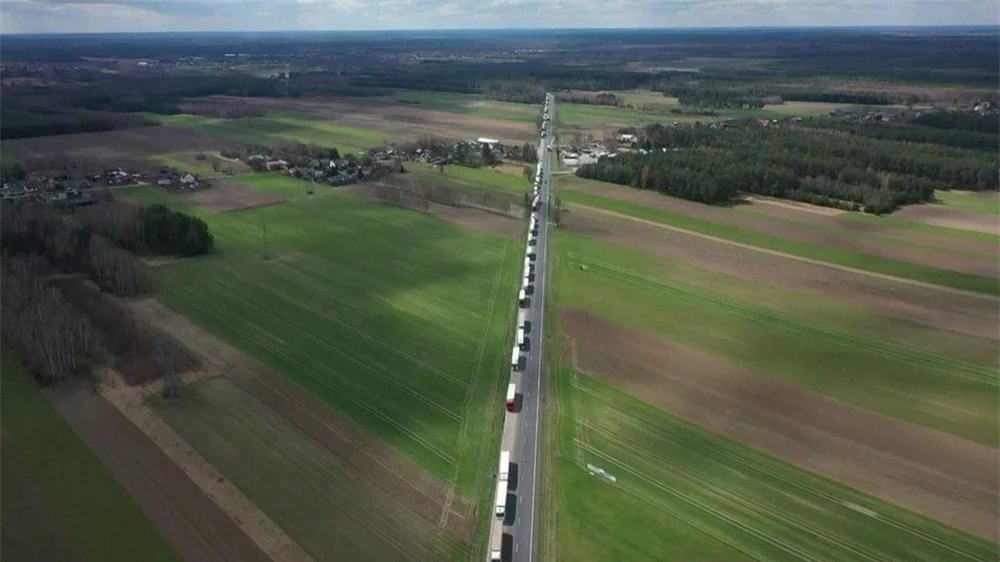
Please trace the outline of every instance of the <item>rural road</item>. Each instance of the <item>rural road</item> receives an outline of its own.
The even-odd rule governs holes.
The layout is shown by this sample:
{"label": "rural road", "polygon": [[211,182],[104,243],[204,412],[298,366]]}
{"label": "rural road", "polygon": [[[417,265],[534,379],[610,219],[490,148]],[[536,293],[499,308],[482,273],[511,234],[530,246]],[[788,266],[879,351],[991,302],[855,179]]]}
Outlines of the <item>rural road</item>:
{"label": "rural road", "polygon": [[[515,562],[532,562],[538,558],[535,553],[536,513],[539,502],[537,485],[539,481],[539,456],[541,424],[543,358],[544,354],[544,317],[547,280],[547,259],[548,207],[551,190],[551,153],[543,146],[554,141],[552,134],[552,118],[544,124],[545,139],[539,149],[542,166],[542,180],[539,192],[540,203],[536,251],[534,292],[530,297],[530,304],[526,316],[531,328],[528,334],[530,345],[529,350],[523,353],[523,365],[521,375],[521,407],[518,413],[521,423],[518,446],[519,454],[513,458],[517,464],[517,473],[515,518],[505,530],[512,536],[510,552],[506,552],[503,559]],[[550,110],[554,116],[554,97],[548,94]]]}

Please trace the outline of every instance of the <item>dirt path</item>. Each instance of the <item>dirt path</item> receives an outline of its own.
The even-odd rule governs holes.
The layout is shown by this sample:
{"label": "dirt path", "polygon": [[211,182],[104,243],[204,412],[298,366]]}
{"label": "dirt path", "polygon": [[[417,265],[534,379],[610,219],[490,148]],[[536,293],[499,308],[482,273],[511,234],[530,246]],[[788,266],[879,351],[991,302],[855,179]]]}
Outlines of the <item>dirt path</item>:
{"label": "dirt path", "polygon": [[110,403],[92,390],[91,386],[81,381],[52,388],[46,392],[60,412],[84,441],[97,455],[184,560],[191,562],[205,561],[264,562],[270,560],[231,519],[162,451]]}
{"label": "dirt path", "polygon": [[[241,352],[152,298],[129,301],[129,305],[141,321],[153,324],[187,346],[189,350],[203,361],[205,369],[225,375],[344,460],[358,471],[359,477],[370,481],[434,524],[438,522],[447,491],[446,486],[435,477],[350,420],[342,416],[311,394],[269,367],[251,359]],[[457,540],[470,541],[475,527],[472,505],[457,498],[451,506],[451,516],[443,533]]]}
{"label": "dirt path", "polygon": [[996,507],[1000,501],[1000,460],[997,450],[939,432],[865,410],[760,376],[711,355],[614,324],[579,311],[563,311],[563,334],[574,342],[575,353],[564,358],[582,372],[592,374],[679,417],[857,489],[882,498],[994,542],[1000,538],[1000,520]]}
{"label": "dirt path", "polygon": [[[659,193],[620,186],[575,182],[568,180],[571,189],[655,208],[696,218],[790,239],[891,259],[979,275],[996,277],[1000,271],[997,259],[996,245],[976,240],[968,240],[942,234],[898,229],[879,224],[845,220],[844,217],[824,216],[797,208],[790,203],[778,204],[752,199],[740,206],[750,211],[708,206],[698,203],[663,196]],[[994,224],[993,234],[1000,231]]]}
{"label": "dirt path", "polygon": [[[104,373],[100,394],[138,428],[198,486],[255,544],[275,562],[308,562],[313,559],[287,534],[182,438],[173,431],[144,401],[150,393],[158,393],[162,387],[158,382],[139,387],[126,385],[119,374],[109,370]],[[183,375],[183,384],[190,384],[204,378],[217,375],[209,371],[203,370]]]}
{"label": "dirt path", "polygon": [[567,229],[675,260],[772,285],[844,301],[888,315],[936,327],[989,339],[1000,338],[1000,313],[997,298],[989,295],[885,275],[760,248],[592,207],[574,205],[563,221]]}

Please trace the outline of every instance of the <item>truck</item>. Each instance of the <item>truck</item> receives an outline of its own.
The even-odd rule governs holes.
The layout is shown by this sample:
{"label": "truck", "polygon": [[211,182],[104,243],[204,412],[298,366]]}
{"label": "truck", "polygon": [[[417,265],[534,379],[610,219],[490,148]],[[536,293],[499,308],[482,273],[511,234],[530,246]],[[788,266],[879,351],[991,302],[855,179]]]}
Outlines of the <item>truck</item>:
{"label": "truck", "polygon": [[519,348],[523,351],[526,347],[527,341],[523,328],[518,327],[516,333],[517,343]]}
{"label": "truck", "polygon": [[517,371],[519,367],[520,357],[520,351],[519,347],[515,345],[512,349],[511,365],[512,371]]}
{"label": "truck", "polygon": [[518,298],[518,302],[519,308],[528,308],[528,302],[526,292],[524,288],[521,288],[519,292]]}
{"label": "truck", "polygon": [[517,323],[517,327],[525,328],[527,319],[526,317],[526,313],[524,310],[520,310],[518,314]]}
{"label": "truck", "polygon": [[[508,386],[506,397],[506,407],[507,411],[511,412],[515,412],[516,394],[516,384],[511,382]],[[506,469],[502,472],[506,473]],[[507,479],[503,478],[505,480]]]}
{"label": "truck", "polygon": [[498,481],[495,505],[495,513],[498,518],[503,518],[506,512],[507,494],[507,481]]}
{"label": "truck", "polygon": [[510,461],[510,451],[501,451],[500,455],[498,475],[500,481],[507,481],[508,477]]}
{"label": "truck", "polygon": [[503,538],[502,523],[498,521],[494,521],[492,525],[490,547],[490,558],[491,562],[499,562],[502,558],[502,544]]}

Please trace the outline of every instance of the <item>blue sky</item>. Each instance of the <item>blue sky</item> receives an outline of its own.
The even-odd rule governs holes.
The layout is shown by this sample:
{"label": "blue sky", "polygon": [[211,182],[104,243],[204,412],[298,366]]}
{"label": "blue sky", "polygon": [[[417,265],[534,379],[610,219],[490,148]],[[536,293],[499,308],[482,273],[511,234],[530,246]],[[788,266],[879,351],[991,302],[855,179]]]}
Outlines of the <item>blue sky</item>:
{"label": "blue sky", "polygon": [[524,28],[649,27],[685,28],[690,27],[909,25],[996,25],[1000,19],[997,0],[569,0],[0,0],[0,32],[9,33],[143,31],[222,31]]}

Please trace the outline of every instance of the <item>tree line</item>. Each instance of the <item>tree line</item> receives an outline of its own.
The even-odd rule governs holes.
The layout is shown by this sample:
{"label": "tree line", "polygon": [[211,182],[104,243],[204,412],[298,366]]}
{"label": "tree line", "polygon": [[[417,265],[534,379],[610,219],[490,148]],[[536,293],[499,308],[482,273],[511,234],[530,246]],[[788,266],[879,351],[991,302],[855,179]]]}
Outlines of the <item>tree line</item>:
{"label": "tree line", "polygon": [[212,252],[214,245],[214,238],[204,220],[168,208],[160,204],[156,204],[139,208],[129,204],[112,201],[103,201],[98,204],[79,209],[75,214],[76,220],[90,232],[107,237],[122,247],[139,254],[195,256]]}
{"label": "tree line", "polygon": [[996,152],[1000,149],[1000,142],[997,135],[999,131],[991,133],[966,129],[934,127],[923,124],[918,117],[909,124],[901,123],[857,122],[810,118],[802,122],[804,126],[820,128],[844,132],[873,139],[922,144],[933,144],[957,148],[981,151]]}
{"label": "tree line", "polygon": [[649,126],[638,143],[647,153],[620,153],[580,167],[576,173],[583,177],[659,191],[676,196],[706,203],[721,203],[729,200],[740,192],[794,199],[811,203],[882,214],[906,204],[932,200],[935,189],[998,189],[997,156],[988,157],[980,153],[933,146],[883,142],[863,137],[837,135],[798,128],[767,129],[746,123],[730,128]]}

